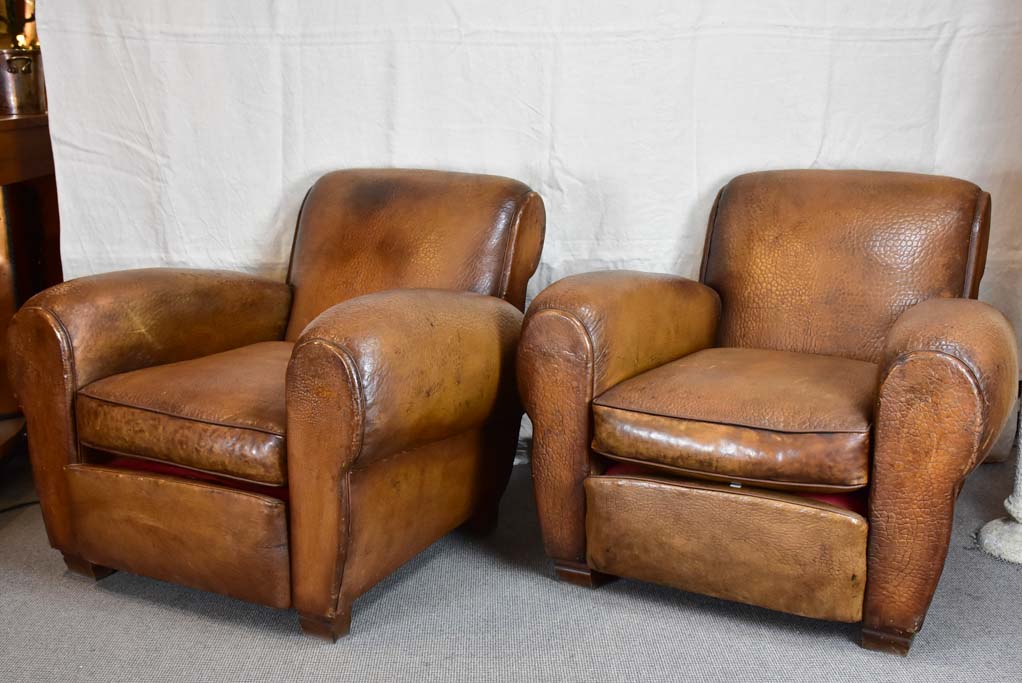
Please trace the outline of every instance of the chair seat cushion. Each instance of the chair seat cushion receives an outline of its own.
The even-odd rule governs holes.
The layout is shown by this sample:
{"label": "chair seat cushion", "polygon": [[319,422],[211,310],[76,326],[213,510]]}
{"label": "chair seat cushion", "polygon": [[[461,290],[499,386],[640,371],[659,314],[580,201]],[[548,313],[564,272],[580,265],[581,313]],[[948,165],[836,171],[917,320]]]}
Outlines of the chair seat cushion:
{"label": "chair seat cushion", "polygon": [[110,452],[161,461],[214,474],[272,486],[286,485],[285,420],[285,375],[293,344],[289,342],[263,342],[192,360],[151,367],[105,378],[83,387],[77,394],[76,409],[79,440],[86,446]]}
{"label": "chair seat cushion", "polygon": [[612,388],[594,400],[594,450],[617,460],[640,462],[693,477],[779,489],[810,491],[847,491],[865,487],[868,483],[871,425],[877,389],[878,367],[872,363],[829,356],[742,348],[717,348],[703,350],[639,375]]}

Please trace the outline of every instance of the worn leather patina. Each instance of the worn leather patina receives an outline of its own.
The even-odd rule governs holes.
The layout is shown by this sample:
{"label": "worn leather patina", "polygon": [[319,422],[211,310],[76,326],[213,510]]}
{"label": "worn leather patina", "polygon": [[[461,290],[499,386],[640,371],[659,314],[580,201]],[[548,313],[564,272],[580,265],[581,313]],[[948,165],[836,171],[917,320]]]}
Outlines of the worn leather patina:
{"label": "worn leather patina", "polygon": [[305,632],[333,640],[347,632],[354,599],[455,526],[492,527],[513,460],[522,411],[513,371],[526,287],[539,262],[545,227],[544,203],[528,186],[506,178],[423,170],[369,169],[328,173],[310,190],[300,213],[287,283],[229,272],[159,269],[107,273],[68,282],[34,296],[15,317],[10,330],[11,378],[28,421],[31,457],[49,540],[74,571],[98,578],[116,568],[278,607],[295,607]]}
{"label": "worn leather patina", "polygon": [[[615,573],[804,615],[861,623],[864,646],[906,653],[923,621],[946,558],[955,499],[968,472],[983,459],[1006,420],[1018,385],[1014,332],[1002,314],[974,300],[982,277],[990,222],[990,197],[973,184],[951,178],[888,172],[811,170],[751,173],[735,178],[721,190],[711,211],[699,283],[670,275],[623,272],[580,274],[555,283],[537,297],[526,316],[518,360],[519,386],[534,427],[533,476],[545,547],[561,579],[594,586]],[[851,508],[868,492],[866,515],[820,506],[819,495],[836,496]],[[603,474],[622,466],[636,468],[627,478]]]}

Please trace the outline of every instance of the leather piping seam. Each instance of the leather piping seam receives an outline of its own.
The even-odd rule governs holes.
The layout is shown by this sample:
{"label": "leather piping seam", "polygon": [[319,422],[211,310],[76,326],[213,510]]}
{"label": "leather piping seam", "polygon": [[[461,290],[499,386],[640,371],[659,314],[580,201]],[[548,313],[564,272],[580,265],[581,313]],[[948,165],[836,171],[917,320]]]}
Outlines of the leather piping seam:
{"label": "leather piping seam", "polygon": [[671,487],[697,490],[724,495],[735,495],[764,500],[787,505],[812,508],[824,512],[836,514],[865,522],[866,518],[858,513],[807,498],[805,504],[776,497],[770,494],[770,492],[751,489],[732,489],[725,490],[711,487],[698,482],[678,482],[649,478],[636,475],[600,475],[593,478],[624,479],[641,482],[649,482]]}
{"label": "leather piping seam", "polygon": [[197,422],[203,424],[231,429],[261,433],[283,439],[285,435],[284,431],[278,432],[258,427],[235,424],[224,421],[220,421],[176,414],[171,412],[154,408],[149,408],[122,401],[114,400],[96,396],[86,390],[82,390],[77,393],[83,397],[110,405],[132,409],[154,414],[173,419],[178,419],[190,422]]}
{"label": "leather piping seam", "polygon": [[61,361],[71,380],[70,388],[65,384],[64,391],[69,410],[71,439],[70,449],[75,462],[82,462],[79,446],[75,404],[76,400],[78,383],[73,343],[69,332],[62,320],[54,310],[44,306],[34,305],[25,307],[21,310],[30,311],[38,311],[50,319],[56,327],[58,342],[61,348]]}
{"label": "leather piping seam", "polygon": [[710,259],[710,254],[713,236],[715,231],[720,204],[730,183],[730,181],[718,191],[711,209],[711,213],[704,243],[704,249],[701,262],[698,281],[705,285],[705,278],[706,272]]}
{"label": "leather piping seam", "polygon": [[195,480],[191,480],[160,473],[138,472],[101,465],[82,463],[76,463],[64,466],[64,470],[85,472],[88,477],[89,470],[100,471],[119,477],[131,479],[145,479],[149,478],[172,482],[176,484],[195,487],[225,495],[238,495],[254,499],[260,502],[267,508],[286,508],[287,504],[281,500],[253,492],[238,490]]}
{"label": "leather piping seam", "polygon": [[872,431],[872,424],[868,424],[865,429],[859,430],[834,429],[814,430],[798,430],[776,429],[745,424],[669,415],[657,412],[632,408],[624,408],[599,402],[598,398],[593,401],[594,406],[622,412],[629,412],[667,419],[704,424],[713,424],[721,426],[755,430],[780,434],[803,435],[818,435],[822,436],[840,434],[864,434],[869,435]]}
{"label": "leather piping seam", "polygon": [[758,484],[763,488],[769,488],[768,484],[787,486],[792,490],[800,490],[806,492],[852,492],[861,490],[868,485],[868,478],[862,478],[859,483],[846,485],[805,482],[796,482],[787,480],[771,479],[762,479],[750,477],[715,473],[645,460],[640,460],[610,453],[603,450],[593,449],[598,453],[613,460],[645,465],[650,467],[667,469],[697,478],[702,477],[712,478],[717,481]]}
{"label": "leather piping seam", "polygon": [[976,269],[980,259],[979,250],[983,228],[983,216],[990,203],[990,194],[980,190],[974,211],[973,219],[970,231],[970,237],[963,280],[962,297],[973,299],[978,298],[979,282],[976,277]]}
{"label": "leather piping seam", "polygon": [[[161,459],[151,456],[141,455],[106,446],[96,444],[80,438],[79,443],[84,446],[91,449],[110,453],[129,458],[138,459],[161,464],[168,464],[192,471],[218,476],[245,483],[268,487],[287,488],[287,481],[279,482],[271,482],[261,481],[237,475],[229,474],[180,463],[176,461]],[[109,467],[103,463],[91,463],[84,461],[80,464]],[[134,471],[127,468],[121,468],[111,467],[111,469]],[[166,476],[176,476],[171,474]]]}
{"label": "leather piping seam", "polygon": [[298,349],[307,345],[316,344],[326,347],[338,357],[345,371],[345,379],[349,386],[349,394],[354,394],[353,407],[359,423],[359,428],[353,431],[348,450],[355,455],[341,473],[343,500],[339,503],[344,506],[344,537],[335,554],[334,579],[331,588],[331,600],[333,613],[329,617],[334,619],[341,610],[341,603],[343,596],[342,586],[351,538],[350,477],[351,468],[358,460],[364,446],[366,403],[363,384],[351,353],[346,347],[320,337],[314,337],[298,342],[292,352],[292,358],[296,357]]}
{"label": "leather piping seam", "polygon": [[302,219],[310,196],[318,183],[318,179],[306,192],[299,209],[295,224],[295,228],[289,258],[287,272],[285,278],[285,283],[289,288],[291,295],[283,325],[283,330],[281,336],[281,340],[288,340],[292,316],[294,312],[294,303],[296,291],[292,278],[294,273],[295,257],[299,239]]}
{"label": "leather piping seam", "polygon": [[514,263],[514,252],[518,239],[521,219],[525,209],[535,192],[530,189],[517,197],[518,204],[511,222],[511,228],[505,241],[504,252],[502,259],[500,280],[498,284],[497,296],[503,300],[507,295]]}

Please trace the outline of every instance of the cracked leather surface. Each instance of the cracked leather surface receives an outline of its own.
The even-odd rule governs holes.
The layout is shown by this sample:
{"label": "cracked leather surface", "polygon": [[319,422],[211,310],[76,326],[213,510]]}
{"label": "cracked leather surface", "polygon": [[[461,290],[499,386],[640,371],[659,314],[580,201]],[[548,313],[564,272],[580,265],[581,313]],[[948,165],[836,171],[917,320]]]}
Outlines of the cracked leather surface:
{"label": "cracked leather surface", "polygon": [[283,283],[232,272],[174,269],[145,269],[96,275],[62,283],[31,298],[14,318],[8,331],[11,355],[9,372],[20,403],[28,419],[29,442],[35,480],[51,545],[67,553],[76,552],[69,514],[69,501],[64,466],[79,460],[74,411],[75,394],[80,387],[102,378],[150,366],[195,358],[254,343],[282,338],[291,299],[290,287]]}
{"label": "cracked leather surface", "polygon": [[973,295],[983,261],[969,256],[973,236],[989,224],[989,205],[980,189],[971,183],[951,178],[916,174],[863,171],[796,170],[753,173],[736,177],[722,190],[707,242],[702,280],[719,292],[723,304],[719,345],[818,353],[879,362],[888,329],[902,312],[914,304],[930,298]]}
{"label": "cracked leather surface", "polygon": [[620,383],[594,400],[594,449],[602,453],[684,470],[685,475],[751,483],[758,486],[812,490],[845,490],[864,487],[868,479],[871,422],[877,382],[877,367],[871,363],[828,356],[737,348],[716,348],[699,351]]}
{"label": "cracked leather surface", "polygon": [[156,366],[108,377],[80,389],[76,405],[79,440],[93,448],[145,457],[274,486],[286,485],[285,424],[284,394],[286,371],[293,344],[284,341],[259,343],[187,361]]}
{"label": "cracked leather surface", "polygon": [[920,629],[942,571],[951,531],[955,500],[966,475],[985,457],[989,447],[1009,416],[1017,385],[1017,359],[1013,329],[1001,313],[981,302],[961,299],[926,301],[906,311],[892,329],[884,353],[883,375],[876,412],[876,435],[870,503],[869,577],[863,622],[868,628],[909,637]]}

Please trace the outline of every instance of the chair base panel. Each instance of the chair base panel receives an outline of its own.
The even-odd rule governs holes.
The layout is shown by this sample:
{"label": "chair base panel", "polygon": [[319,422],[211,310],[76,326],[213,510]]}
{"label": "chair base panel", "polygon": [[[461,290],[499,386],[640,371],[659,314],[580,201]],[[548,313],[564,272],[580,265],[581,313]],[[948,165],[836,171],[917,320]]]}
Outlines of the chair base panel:
{"label": "chair base panel", "polygon": [[290,570],[286,504],[278,499],[207,483],[168,476],[77,463],[65,468],[76,544],[81,556],[94,564],[282,609],[291,607]]}
{"label": "chair base panel", "polygon": [[598,571],[808,617],[850,623],[861,623],[865,582],[868,527],[866,520],[856,513],[820,502],[773,491],[731,488],[713,484],[649,476],[591,476],[585,480],[587,511],[586,525],[587,565]]}

